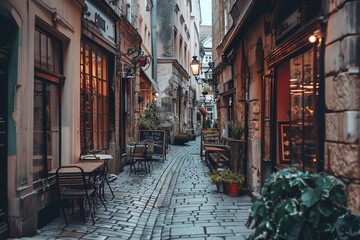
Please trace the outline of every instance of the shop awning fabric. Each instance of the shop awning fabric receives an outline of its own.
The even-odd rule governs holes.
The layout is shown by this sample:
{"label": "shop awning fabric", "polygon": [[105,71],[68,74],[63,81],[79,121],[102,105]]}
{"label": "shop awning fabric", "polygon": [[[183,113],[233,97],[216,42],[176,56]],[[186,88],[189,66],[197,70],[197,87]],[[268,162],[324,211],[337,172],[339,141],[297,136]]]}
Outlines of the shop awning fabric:
{"label": "shop awning fabric", "polygon": [[199,107],[199,110],[202,115],[207,116],[208,115],[208,111],[203,107]]}

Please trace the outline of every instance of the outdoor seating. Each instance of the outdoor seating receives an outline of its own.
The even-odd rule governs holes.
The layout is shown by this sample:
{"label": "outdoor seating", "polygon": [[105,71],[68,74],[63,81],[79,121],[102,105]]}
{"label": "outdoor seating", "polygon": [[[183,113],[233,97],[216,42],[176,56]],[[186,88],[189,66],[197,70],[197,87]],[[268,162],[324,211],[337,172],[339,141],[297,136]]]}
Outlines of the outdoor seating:
{"label": "outdoor seating", "polygon": [[132,145],[130,149],[130,171],[135,173],[140,171],[140,169],[144,169],[147,174],[149,169],[150,169],[147,150],[149,146],[146,142],[142,141],[141,142],[137,142]]}
{"label": "outdoor seating", "polygon": [[99,169],[97,173],[94,177],[96,184],[99,189],[99,194],[105,201],[105,185],[106,183],[114,199],[115,196],[111,187],[108,180],[109,170],[109,161],[113,158],[110,155],[98,154],[92,152],[88,154],[80,156],[79,160],[82,162],[90,162],[95,161],[97,162],[102,161],[104,166],[100,169]]}
{"label": "outdoor seating", "polygon": [[56,180],[58,193],[62,215],[64,218],[66,227],[68,223],[65,212],[66,204],[70,200],[73,214],[74,208],[73,201],[76,200],[79,205],[80,216],[81,214],[85,224],[85,208],[84,204],[88,204],[90,211],[89,222],[91,217],[93,224],[95,224],[95,218],[94,220],[95,210],[95,199],[96,189],[88,185],[85,176],[84,171],[81,167],[77,166],[61,166],[56,171]]}

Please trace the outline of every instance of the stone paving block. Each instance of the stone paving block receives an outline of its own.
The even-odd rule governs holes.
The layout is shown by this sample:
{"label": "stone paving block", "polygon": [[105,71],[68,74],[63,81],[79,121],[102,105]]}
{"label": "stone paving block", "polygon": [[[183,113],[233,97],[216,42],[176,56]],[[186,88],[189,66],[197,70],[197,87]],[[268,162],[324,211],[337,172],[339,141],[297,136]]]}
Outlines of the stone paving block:
{"label": "stone paving block", "polygon": [[170,231],[171,235],[175,236],[186,235],[204,234],[205,234],[204,228],[202,227],[171,227]]}

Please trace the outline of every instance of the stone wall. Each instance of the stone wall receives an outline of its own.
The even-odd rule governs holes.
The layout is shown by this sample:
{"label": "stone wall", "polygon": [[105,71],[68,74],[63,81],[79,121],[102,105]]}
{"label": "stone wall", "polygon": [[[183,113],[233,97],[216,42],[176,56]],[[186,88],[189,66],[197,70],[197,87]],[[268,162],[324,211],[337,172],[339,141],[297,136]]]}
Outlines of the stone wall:
{"label": "stone wall", "polygon": [[360,213],[360,164],[359,157],[360,105],[360,99],[359,95],[360,89],[360,54],[360,19],[359,15],[360,11],[360,1],[353,1],[338,0],[332,1],[326,5],[328,16],[325,57],[325,104],[326,102],[325,127],[326,136],[325,143],[325,170],[330,172],[343,181],[346,186],[348,202],[348,207],[356,213]]}

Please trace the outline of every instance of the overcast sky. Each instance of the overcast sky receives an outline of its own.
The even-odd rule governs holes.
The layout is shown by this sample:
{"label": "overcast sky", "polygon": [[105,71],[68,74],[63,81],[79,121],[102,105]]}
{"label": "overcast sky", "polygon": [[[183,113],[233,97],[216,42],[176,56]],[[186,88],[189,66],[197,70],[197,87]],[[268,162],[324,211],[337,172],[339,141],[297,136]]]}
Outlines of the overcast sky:
{"label": "overcast sky", "polygon": [[212,25],[212,0],[200,0],[201,13],[202,19],[202,25]]}

